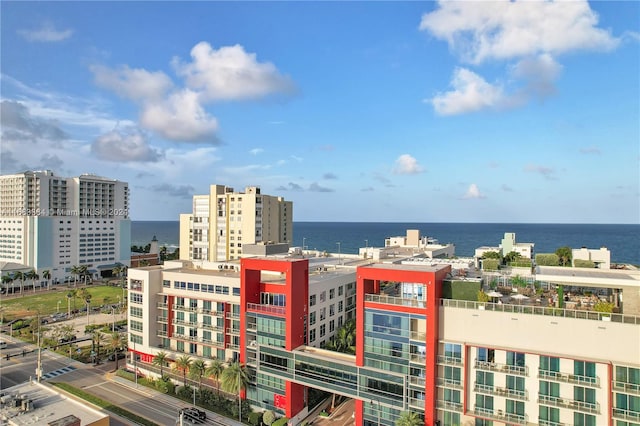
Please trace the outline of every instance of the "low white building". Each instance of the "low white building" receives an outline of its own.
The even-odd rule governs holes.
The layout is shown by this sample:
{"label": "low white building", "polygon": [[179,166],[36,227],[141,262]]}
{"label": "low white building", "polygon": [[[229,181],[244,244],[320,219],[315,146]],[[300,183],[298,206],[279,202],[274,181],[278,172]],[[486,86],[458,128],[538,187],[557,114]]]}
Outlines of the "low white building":
{"label": "low white building", "polygon": [[572,249],[572,266],[575,266],[575,260],[586,260],[594,262],[596,267],[602,269],[610,269],[611,265],[611,256],[610,252],[606,247],[602,247],[599,249],[589,249],[585,247],[581,247],[580,249]]}

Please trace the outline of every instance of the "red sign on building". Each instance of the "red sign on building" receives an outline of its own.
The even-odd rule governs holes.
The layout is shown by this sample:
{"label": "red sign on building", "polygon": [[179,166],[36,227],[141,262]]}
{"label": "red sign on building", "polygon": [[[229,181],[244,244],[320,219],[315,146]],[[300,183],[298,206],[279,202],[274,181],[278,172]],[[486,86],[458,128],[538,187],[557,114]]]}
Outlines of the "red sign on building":
{"label": "red sign on building", "polygon": [[285,409],[286,407],[286,396],[277,394],[274,394],[274,406],[281,409]]}

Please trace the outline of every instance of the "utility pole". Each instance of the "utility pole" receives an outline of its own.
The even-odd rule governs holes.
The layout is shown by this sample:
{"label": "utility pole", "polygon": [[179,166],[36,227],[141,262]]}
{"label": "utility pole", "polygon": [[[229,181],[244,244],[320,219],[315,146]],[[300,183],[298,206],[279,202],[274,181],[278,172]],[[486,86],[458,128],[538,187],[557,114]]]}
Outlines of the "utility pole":
{"label": "utility pole", "polygon": [[41,326],[40,317],[39,313],[37,317],[38,323],[38,333],[37,338],[38,354],[37,359],[36,374],[37,382],[40,383],[41,381],[42,371],[41,338],[41,331],[40,324]]}

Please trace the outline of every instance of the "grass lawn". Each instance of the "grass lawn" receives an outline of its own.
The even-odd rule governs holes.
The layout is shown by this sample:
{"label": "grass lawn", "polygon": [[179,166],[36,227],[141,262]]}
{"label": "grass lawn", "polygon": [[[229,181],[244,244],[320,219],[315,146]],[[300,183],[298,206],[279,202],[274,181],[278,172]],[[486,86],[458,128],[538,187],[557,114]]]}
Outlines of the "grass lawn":
{"label": "grass lawn", "polygon": [[[25,292],[23,296],[14,296],[10,298],[2,297],[1,304],[4,321],[9,321],[13,319],[37,315],[39,313],[42,315],[49,315],[57,312],[59,307],[61,313],[67,312],[67,296],[80,288],[61,288],[49,291],[35,293]],[[123,289],[117,286],[95,285],[85,287],[91,296],[90,308],[97,307],[106,304],[112,304],[120,302],[118,298],[123,298]],[[82,309],[86,305],[84,301],[78,297],[71,297],[71,309]]]}

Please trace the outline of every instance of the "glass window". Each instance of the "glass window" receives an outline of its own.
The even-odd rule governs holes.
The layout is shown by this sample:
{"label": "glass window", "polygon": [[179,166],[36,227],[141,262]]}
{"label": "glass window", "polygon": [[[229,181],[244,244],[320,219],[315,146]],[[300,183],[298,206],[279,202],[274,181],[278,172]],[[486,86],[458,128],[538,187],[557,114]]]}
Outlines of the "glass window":
{"label": "glass window", "polygon": [[449,358],[461,359],[461,345],[459,344],[445,343],[444,347],[445,351],[445,356]]}
{"label": "glass window", "polygon": [[574,412],[574,426],[596,426],[596,420],[595,416],[582,413],[578,412]]}
{"label": "glass window", "polygon": [[539,421],[546,421],[552,423],[560,423],[559,408],[551,407],[540,405],[539,408]]}
{"label": "glass window", "polygon": [[309,322],[311,326],[315,325],[316,321],[316,312],[314,311],[310,313],[309,318]]}
{"label": "glass window", "polygon": [[539,384],[539,392],[541,395],[555,397],[559,397],[559,383],[557,383],[546,381],[540,381]]}
{"label": "glass window", "polygon": [[477,347],[477,357],[478,361],[484,362],[488,362],[492,363],[495,362],[495,351],[494,349],[486,348],[479,347],[478,349]]}
{"label": "glass window", "polygon": [[574,374],[579,376],[583,376],[593,378],[595,378],[595,363],[591,362],[578,361],[574,361]]}
{"label": "glass window", "polygon": [[517,352],[513,352],[509,351],[508,353],[507,351],[507,365],[514,366],[524,367],[525,365],[525,354],[523,353]]}
{"label": "glass window", "polygon": [[544,356],[540,356],[540,369],[543,370],[548,371],[559,372],[559,358],[555,357]]}

